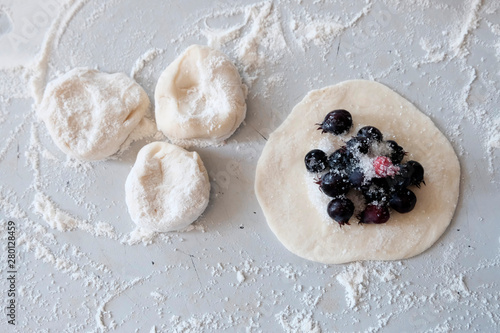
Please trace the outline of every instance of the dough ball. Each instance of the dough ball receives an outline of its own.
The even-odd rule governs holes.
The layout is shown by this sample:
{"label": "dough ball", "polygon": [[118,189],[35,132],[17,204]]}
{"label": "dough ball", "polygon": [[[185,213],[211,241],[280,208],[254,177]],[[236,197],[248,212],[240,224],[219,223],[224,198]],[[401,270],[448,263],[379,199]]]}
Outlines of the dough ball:
{"label": "dough ball", "polygon": [[[408,101],[384,85],[372,81],[354,80],[310,92],[293,110],[280,127],[270,135],[257,166],[255,185],[256,194],[271,229],[287,249],[304,258],[314,261],[337,264],[360,260],[398,260],[418,255],[434,244],[445,231],[453,216],[458,200],[460,176],[460,166],[456,155],[450,143],[429,118]],[[318,186],[314,182],[314,175],[306,171],[303,158],[310,150],[318,148],[330,153],[339,148],[362,127],[370,124],[380,129],[385,138],[397,141],[408,153],[405,160],[415,160],[421,163],[425,170],[425,184],[419,189],[413,189],[418,199],[415,207],[410,213],[400,214],[392,210],[390,219],[384,224],[358,224],[355,217],[351,217],[351,225],[340,226],[327,215],[327,205],[331,199],[319,191]],[[321,133],[314,124],[322,121],[327,113],[336,109],[346,109],[352,114],[353,128],[342,136]]]}
{"label": "dough ball", "polygon": [[37,111],[39,116],[44,122],[53,140],[62,151],[71,156],[83,160],[100,160],[108,157],[118,151],[121,145],[143,117],[150,104],[147,94],[136,82],[123,73],[109,74],[86,68],[75,68],[48,84],[41,103]]}
{"label": "dough ball", "polygon": [[155,91],[155,110],[157,126],[172,142],[184,146],[200,146],[219,145],[233,134],[246,116],[246,105],[247,87],[242,82],[237,69],[227,56],[219,51],[205,46],[192,45],[163,71],[159,79]]}
{"label": "dough ball", "polygon": [[138,154],[137,159],[125,183],[126,201],[132,220],[140,227],[158,232],[164,232],[182,229],[196,220],[204,212],[209,200],[210,184],[207,172],[199,155],[195,152],[189,152],[182,148],[165,142],[153,142],[143,147]]}

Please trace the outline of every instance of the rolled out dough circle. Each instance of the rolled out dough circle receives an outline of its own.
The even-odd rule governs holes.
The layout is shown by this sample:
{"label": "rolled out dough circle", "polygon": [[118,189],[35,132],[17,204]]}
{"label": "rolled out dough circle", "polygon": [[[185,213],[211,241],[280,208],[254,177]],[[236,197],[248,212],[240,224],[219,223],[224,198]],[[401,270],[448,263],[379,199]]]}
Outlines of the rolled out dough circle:
{"label": "rolled out dough circle", "polygon": [[[295,108],[279,128],[271,134],[257,165],[255,191],[270,228],[287,249],[298,256],[321,263],[338,264],[361,260],[398,260],[418,255],[433,245],[444,232],[451,221],[458,201],[460,174],[459,161],[450,143],[430,119],[404,98],[380,83],[362,80],[352,80],[310,92],[305,97]],[[415,190],[418,200],[414,210],[406,215],[391,211],[391,218],[387,223],[379,225],[359,225],[355,217],[351,218],[351,224],[341,227],[327,217],[326,206],[318,205],[317,198],[309,189],[312,178],[307,172],[304,163],[304,157],[306,153],[330,140],[333,149],[337,149],[361,127],[369,124],[380,129],[386,139],[394,139],[409,153],[406,159],[418,160],[425,168],[425,180],[427,185]],[[333,109],[345,109],[351,112],[353,119],[353,127],[349,133],[342,137],[321,133],[314,124],[322,121],[325,115]]]}

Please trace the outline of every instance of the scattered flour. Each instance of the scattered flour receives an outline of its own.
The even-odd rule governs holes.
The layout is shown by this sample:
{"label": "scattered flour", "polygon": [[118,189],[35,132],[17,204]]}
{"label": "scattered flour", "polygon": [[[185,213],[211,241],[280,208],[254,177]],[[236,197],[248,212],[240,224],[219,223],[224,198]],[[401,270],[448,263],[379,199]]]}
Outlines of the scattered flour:
{"label": "scattered flour", "polygon": [[345,289],[347,306],[351,309],[354,309],[358,304],[361,298],[367,290],[367,272],[365,267],[359,262],[355,262],[357,263],[350,264],[345,268],[343,272],[339,273],[336,277],[337,280]]}
{"label": "scattered flour", "polygon": [[74,230],[81,221],[78,221],[74,218],[65,212],[57,208],[51,199],[41,192],[38,192],[35,196],[33,204],[36,213],[40,214],[50,227],[59,231],[65,231]]}
{"label": "scattered flour", "polygon": [[357,14],[345,23],[340,23],[337,18],[331,16],[327,17],[319,17],[306,13],[304,18],[292,18],[290,21],[290,30],[294,32],[297,42],[304,51],[311,42],[317,46],[324,46],[331,45],[334,39],[347,29],[355,25],[360,19],[368,14],[373,4],[372,1],[367,1],[367,5]]}
{"label": "scattered flour", "polygon": [[[274,254],[282,252],[262,232],[260,220],[249,218],[237,238],[233,233],[235,210],[243,213],[255,207],[226,207],[226,214],[188,227],[189,234],[161,235],[136,229],[129,233],[130,223],[121,199],[105,198],[100,207],[93,207],[86,195],[94,193],[92,184],[103,179],[96,176],[101,171],[114,176],[115,166],[128,168],[120,155],[108,162],[114,165],[93,165],[59,157],[36,122],[30,98],[40,102],[47,81],[56,73],[68,70],[51,61],[54,55],[64,56],[71,32],[98,29],[101,23],[117,15],[118,1],[97,4],[90,0],[58,1],[58,13],[45,36],[41,50],[29,66],[0,70],[0,127],[4,135],[0,149],[0,166],[4,176],[0,191],[0,211],[3,217],[17,222],[17,247],[23,283],[18,284],[18,299],[23,316],[19,318],[19,327],[44,327],[59,322],[63,331],[132,331],[147,320],[142,329],[152,332],[259,331],[310,332],[333,331],[331,323],[337,323],[338,330],[377,332],[405,327],[410,331],[470,331],[476,324],[494,332],[500,322],[500,295],[496,294],[500,252],[486,255],[474,264],[469,263],[485,249],[471,229],[466,231],[461,212],[442,243],[455,246],[437,246],[421,256],[408,261],[355,263],[347,266],[322,266]],[[166,32],[178,44],[185,45],[191,36],[199,41],[204,35],[208,45],[222,50],[234,59],[246,83],[251,84],[252,113],[248,123],[259,130],[259,114],[272,111],[275,125],[279,124],[281,110],[293,104],[288,100],[301,98],[284,93],[294,86],[315,87],[338,81],[342,73],[333,69],[335,51],[320,59],[315,56],[316,47],[327,49],[339,40],[338,56],[353,73],[409,88],[433,117],[444,111],[451,115],[450,120],[441,124],[455,140],[457,150],[462,150],[463,124],[469,124],[478,134],[494,175],[497,167],[493,159],[500,149],[500,119],[496,114],[498,69],[483,66],[500,58],[500,41],[483,39],[484,27],[494,37],[500,36],[499,24],[492,19],[500,9],[496,1],[475,0],[457,5],[436,4],[428,0],[367,2],[362,9],[347,6],[335,15],[325,15],[326,1],[291,1],[277,0],[241,6],[221,4],[214,10],[194,12],[181,31]],[[157,44],[152,36],[144,52],[135,62],[127,52],[113,60],[133,77],[151,79],[149,66],[160,55],[171,55],[163,40]],[[164,140],[153,121],[147,117],[131,134],[119,151],[124,152],[134,140]],[[357,32],[357,42],[364,36],[372,43],[378,39],[385,49],[370,52],[373,62],[360,59],[364,48],[349,48],[348,42],[351,32]],[[438,92],[449,110],[432,110],[432,101],[416,86],[420,79]],[[396,15],[405,15],[404,36],[399,36],[376,26],[381,13],[387,17],[391,28],[398,24]],[[330,73],[312,73],[307,77],[290,77],[286,71],[303,73],[297,69],[315,62],[323,62]],[[449,24],[433,26],[427,11],[444,9],[450,14]],[[65,196],[87,212],[88,217],[82,219],[66,211]],[[100,212],[116,212],[116,221],[98,222]],[[110,34],[127,33],[126,26],[135,18],[112,27]],[[76,49],[69,52],[72,62],[87,61]],[[462,82],[448,80],[446,72],[460,71]],[[79,307],[68,307],[68,295],[79,295]],[[436,34],[420,34],[416,27],[428,24]],[[408,76],[416,69],[421,78],[410,82],[398,75]],[[416,45],[422,57],[403,51],[409,45]],[[363,35],[361,29],[375,24],[375,35]],[[243,180],[230,177],[229,194]],[[55,190],[48,186],[67,182],[73,186]],[[263,254],[258,257],[248,244],[258,244]],[[476,60],[479,45],[487,54],[482,61]],[[222,150],[219,155],[222,160],[233,154]],[[265,103],[277,97],[279,107]],[[207,167],[218,173],[217,164],[211,162]],[[222,193],[213,206],[225,203]],[[118,259],[111,257],[112,251],[124,254]],[[72,22],[79,19],[83,26],[74,28]],[[128,247],[139,242],[151,247]],[[141,14],[151,15],[148,8],[141,8]],[[249,152],[244,147],[235,156]],[[288,68],[279,69],[282,59]],[[88,234],[80,239],[79,230]],[[380,64],[385,71],[375,71]],[[55,169],[47,173],[47,165]],[[5,222],[0,229],[5,234]]]}
{"label": "scattered flour", "polygon": [[440,45],[432,45],[430,40],[425,38],[421,38],[419,43],[422,48],[426,53],[424,61],[416,63],[414,66],[418,66],[421,64],[438,63],[444,60],[446,56],[446,52],[442,51],[442,46]]}
{"label": "scattered flour", "polygon": [[452,276],[449,282],[449,287],[441,289],[441,295],[450,302],[455,301],[459,301],[463,297],[470,296],[470,292],[465,282],[465,278],[463,274],[461,274]]}
{"label": "scattered flour", "polygon": [[466,48],[467,39],[470,34],[477,28],[480,20],[479,12],[481,8],[483,0],[474,0],[469,2],[470,4],[470,9],[466,13],[465,20],[461,26],[460,30],[456,31],[459,32],[451,38],[449,45],[450,49],[454,56],[464,57],[470,53]]}
{"label": "scattered flour", "polygon": [[31,65],[26,68],[30,81],[29,85],[31,90],[32,95],[36,104],[40,103],[42,99],[47,81],[47,74],[51,53],[70,22],[75,15],[89,0],[68,0],[62,4],[59,14],[53,22],[45,36],[44,43],[43,41],[41,51],[37,56]]}
{"label": "scattered flour", "polygon": [[285,54],[288,48],[283,32],[279,14],[272,2],[266,1],[246,6],[240,9],[215,13],[212,17],[230,17],[244,12],[243,22],[229,28],[223,29],[211,28],[207,26],[205,20],[205,28],[200,32],[206,37],[208,46],[220,49],[233,42],[237,43],[231,52],[237,60],[237,64],[241,68],[244,81],[250,88],[257,79],[257,76],[264,73],[263,68],[266,63],[272,63],[276,64]]}
{"label": "scattered flour", "polygon": [[121,242],[128,245],[135,245],[141,243],[144,245],[148,245],[152,244],[154,239],[157,237],[158,233],[150,230],[138,227],[134,229],[128,234],[122,238]]}
{"label": "scattered flour", "polygon": [[148,63],[155,59],[158,55],[163,54],[165,50],[163,49],[156,48],[152,48],[147,51],[138,58],[135,63],[131,71],[130,76],[131,78],[135,79],[137,75],[141,72]]}
{"label": "scattered flour", "polygon": [[497,117],[494,122],[494,124],[491,130],[491,134],[489,136],[488,146],[492,148],[500,148],[500,117]]}
{"label": "scattered flour", "polygon": [[112,239],[118,239],[118,235],[116,234],[113,226],[105,222],[96,222],[94,226],[91,222],[78,219],[75,218],[66,212],[58,208],[54,202],[48,196],[41,192],[36,192],[33,204],[35,212],[41,216],[47,223],[50,227],[59,231],[70,231],[75,229],[79,229],[87,232],[95,236],[102,237],[106,237]]}
{"label": "scattered flour", "polygon": [[289,333],[321,333],[322,331],[319,325],[313,318],[313,314],[305,310],[300,311],[292,309],[288,305],[282,312],[278,313],[275,317],[281,326],[284,332]]}
{"label": "scattered flour", "polygon": [[243,283],[245,280],[245,276],[242,271],[237,271],[236,274],[237,280],[239,284]]}

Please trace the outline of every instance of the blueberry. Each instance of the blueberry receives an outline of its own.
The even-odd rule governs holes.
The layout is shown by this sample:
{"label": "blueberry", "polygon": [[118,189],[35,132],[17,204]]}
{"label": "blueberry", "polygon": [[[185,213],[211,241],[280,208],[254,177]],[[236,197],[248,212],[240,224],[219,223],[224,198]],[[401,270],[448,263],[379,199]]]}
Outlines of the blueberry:
{"label": "blueberry", "polygon": [[411,160],[406,163],[410,171],[410,180],[411,184],[420,187],[420,183],[424,183],[425,186],[424,175],[424,169],[421,164],[415,161]]}
{"label": "blueberry", "polygon": [[354,188],[359,189],[360,189],[365,180],[365,176],[361,168],[359,167],[355,167],[350,171],[349,176],[349,181]]}
{"label": "blueberry", "polygon": [[352,154],[348,151],[346,147],[345,146],[337,150],[329,156],[328,161],[328,166],[333,170],[343,170],[347,169],[349,165],[352,158]]}
{"label": "blueberry", "polygon": [[354,137],[352,138],[346,142],[346,146],[347,150],[353,154],[357,152],[364,154],[367,154],[369,150],[370,146],[369,142],[366,139],[358,137]]}
{"label": "blueberry", "polygon": [[386,142],[390,152],[388,157],[390,158],[393,164],[400,164],[403,159],[405,155],[405,150],[394,141],[392,140],[387,140]]}
{"label": "blueberry", "polygon": [[407,213],[413,210],[415,206],[417,199],[415,195],[411,190],[407,189],[403,189],[396,192],[391,196],[389,203],[391,208],[395,210],[400,213]]}
{"label": "blueberry", "polygon": [[320,172],[326,169],[327,165],[327,157],[325,153],[321,150],[317,149],[314,149],[307,153],[305,157],[305,163],[306,169],[310,172]]}
{"label": "blueberry", "polygon": [[393,191],[396,191],[405,188],[410,185],[411,185],[411,178],[412,172],[410,167],[406,164],[401,164],[396,167],[400,168],[398,172],[393,178],[387,177],[387,179]]}
{"label": "blueberry", "polygon": [[425,184],[423,179],[424,175],[424,170],[421,164],[415,161],[408,161],[407,163],[398,165],[400,171],[390,181],[391,185],[396,191],[404,188],[408,186],[413,185],[420,187],[421,182]]}
{"label": "blueberry", "polygon": [[365,126],[360,129],[357,134],[357,137],[365,139],[369,141],[370,142],[376,141],[381,142],[383,138],[383,136],[381,132],[376,127],[370,126]]}
{"label": "blueberry", "polygon": [[322,192],[331,197],[336,197],[345,194],[349,191],[349,182],[345,173],[333,172],[328,172],[322,177],[319,183]]}
{"label": "blueberry", "polygon": [[333,134],[338,135],[348,132],[352,125],[352,116],[348,111],[340,109],[341,110],[335,110],[328,113],[325,117],[322,123],[316,125],[321,126],[317,129],[321,129],[323,134],[324,133],[328,132]]}
{"label": "blueberry", "polygon": [[354,212],[354,205],[352,201],[344,197],[336,198],[330,201],[327,207],[327,211],[329,216],[334,220],[339,223],[340,227],[341,226],[346,224],[349,225],[349,220],[352,216]]}
{"label": "blueberry", "polygon": [[378,178],[380,177],[374,177],[376,178],[372,178],[372,184],[376,186],[384,188],[385,190],[389,190],[389,189],[391,185],[389,181],[392,178],[390,177],[384,177]]}
{"label": "blueberry", "polygon": [[383,178],[374,178],[371,184],[367,187],[362,189],[362,193],[367,203],[372,203],[376,202],[380,205],[386,205],[389,200],[390,190],[386,180],[384,180],[384,183],[378,182]]}
{"label": "blueberry", "polygon": [[387,206],[381,205],[372,204],[368,204],[365,208],[360,214],[358,218],[359,218],[359,223],[374,224],[379,224],[387,222],[390,218],[390,214]]}

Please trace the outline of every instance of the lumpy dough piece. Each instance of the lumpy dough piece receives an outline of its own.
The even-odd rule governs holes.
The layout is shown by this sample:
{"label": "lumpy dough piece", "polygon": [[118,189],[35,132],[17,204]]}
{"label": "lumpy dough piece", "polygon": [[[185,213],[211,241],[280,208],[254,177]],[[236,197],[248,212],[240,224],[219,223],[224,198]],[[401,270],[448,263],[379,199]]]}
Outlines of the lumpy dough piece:
{"label": "lumpy dough piece", "polygon": [[[255,188],[258,199],[271,229],[287,249],[304,258],[317,262],[337,264],[360,260],[396,260],[415,256],[432,246],[444,232],[452,219],[458,201],[460,172],[458,159],[450,143],[429,118],[408,101],[384,85],[372,81],[354,80],[310,92],[292,111],[285,121],[269,138],[257,165]],[[419,161],[425,168],[425,185],[415,191],[417,203],[413,211],[403,215],[392,210],[388,223],[378,225],[372,224],[359,225],[355,217],[351,218],[351,224],[341,227],[328,216],[326,209],[329,199],[319,191],[314,182],[314,176],[307,172],[304,163],[304,157],[311,149],[329,147],[331,152],[345,144],[346,140],[366,124],[379,128],[386,139],[396,140],[408,153],[407,159]],[[322,121],[325,115],[333,109],[345,109],[351,112],[353,119],[353,128],[344,137],[321,133],[314,124]]]}
{"label": "lumpy dough piece", "polygon": [[44,122],[55,144],[66,154],[79,159],[88,161],[104,159],[117,152],[121,145],[143,117],[150,104],[147,94],[135,81],[122,73],[109,74],[86,68],[75,68],[48,84],[41,103],[37,110],[39,116]]}
{"label": "lumpy dough piece", "polygon": [[155,91],[155,111],[157,126],[172,142],[184,146],[200,146],[219,145],[226,139],[231,136],[240,125],[246,114],[246,105],[247,87],[242,82],[237,69],[227,56],[217,50],[204,46],[192,45],[163,71],[159,79]]}
{"label": "lumpy dough piece", "polygon": [[132,219],[139,227],[158,232],[164,232],[182,229],[196,220],[204,212],[209,200],[210,184],[207,172],[199,155],[195,152],[190,152],[178,146],[164,142],[153,142],[143,147],[138,154],[137,159],[126,181],[125,188],[127,206]]}

